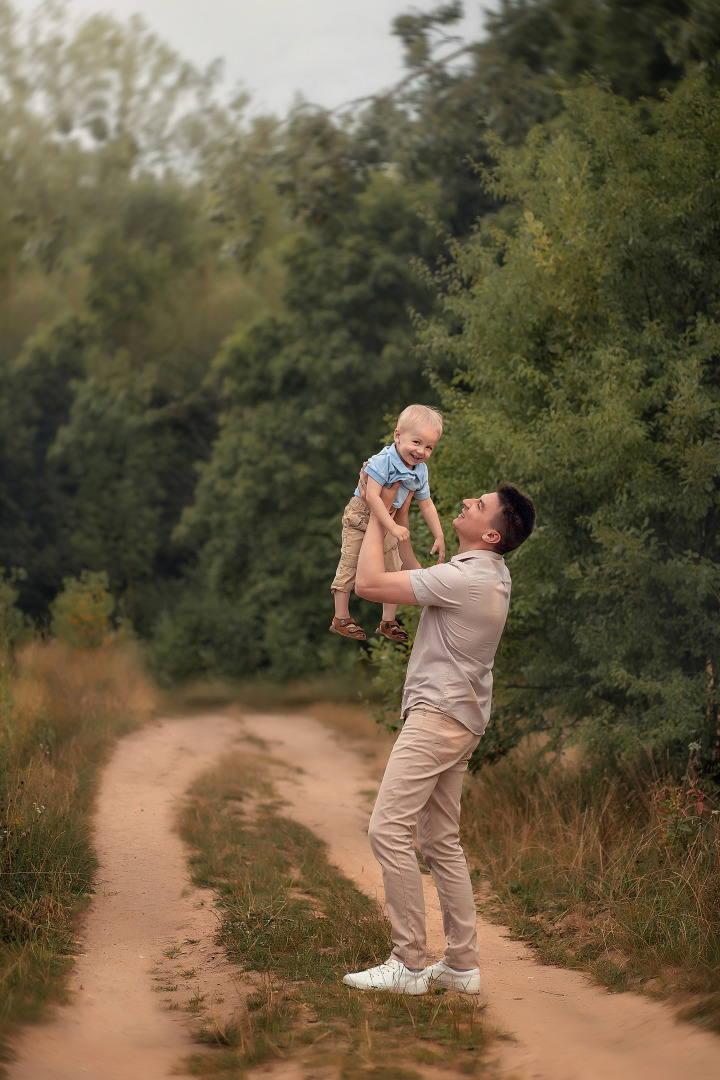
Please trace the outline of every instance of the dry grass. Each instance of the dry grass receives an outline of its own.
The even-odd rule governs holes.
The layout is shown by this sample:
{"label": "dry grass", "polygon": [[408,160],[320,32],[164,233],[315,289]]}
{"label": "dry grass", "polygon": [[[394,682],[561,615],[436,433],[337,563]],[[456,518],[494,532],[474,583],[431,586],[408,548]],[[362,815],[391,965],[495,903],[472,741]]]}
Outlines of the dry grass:
{"label": "dry grass", "polygon": [[263,712],[288,712],[308,709],[321,702],[321,707],[346,706],[359,714],[368,715],[365,708],[357,704],[368,694],[369,678],[361,676],[352,679],[324,676],[313,680],[282,683],[259,678],[243,682],[198,680],[163,692],[163,699],[169,712],[178,713],[192,713],[234,704],[248,711]]}
{"label": "dry grass", "polygon": [[361,994],[342,985],[342,974],[385,960],[390,951],[389,928],[377,905],[327,862],[323,843],[304,827],[281,816],[260,756],[247,752],[226,758],[220,767],[198,781],[182,814],[182,834],[197,849],[193,862],[196,884],[217,890],[222,921],[219,937],[231,959],[239,965],[252,991],[223,1028],[210,1024],[200,1037],[217,1051],[194,1056],[189,1067],[198,1074],[239,1077],[251,1066],[270,1059],[288,1057],[315,1075],[341,1075],[346,1078],[418,1078],[437,1066],[437,1075],[472,1074],[482,1069],[482,1053],[488,1038],[478,1001],[441,993],[415,998],[383,994]]}
{"label": "dry grass", "polygon": [[[601,983],[616,990],[635,989],[683,1004],[682,1016],[720,1032],[720,812],[712,797],[702,798],[690,768],[682,784],[660,776],[649,760],[635,769],[628,764],[611,776],[593,769],[574,748],[558,759],[549,754],[541,738],[534,738],[479,775],[468,777],[463,803],[464,842],[479,877],[490,880],[494,893],[485,906],[487,915],[513,928],[520,938],[536,946],[543,960],[593,972]],[[311,703],[306,712],[347,738],[374,761],[378,780],[395,736],[380,730],[364,707],[333,701]]]}
{"label": "dry grass", "polygon": [[155,694],[132,651],[111,648],[76,654],[54,643],[33,642],[11,664],[6,661],[0,673],[0,927],[0,1039],[16,1020],[38,1017],[46,999],[62,993],[61,973],[66,969],[72,949],[72,922],[91,891],[95,860],[90,841],[90,817],[97,767],[104,761],[117,735],[143,722],[153,713]]}
{"label": "dry grass", "polygon": [[540,745],[530,743],[468,781],[463,802],[464,838],[468,851],[496,891],[487,906],[497,919],[511,926],[520,937],[536,946],[544,959],[592,971],[601,982],[616,989],[636,989],[687,1002],[686,1014],[720,1031],[720,816],[708,799],[702,800],[692,774],[681,783],[660,778],[648,767],[641,772],[629,768],[611,778],[580,762],[546,757]]}

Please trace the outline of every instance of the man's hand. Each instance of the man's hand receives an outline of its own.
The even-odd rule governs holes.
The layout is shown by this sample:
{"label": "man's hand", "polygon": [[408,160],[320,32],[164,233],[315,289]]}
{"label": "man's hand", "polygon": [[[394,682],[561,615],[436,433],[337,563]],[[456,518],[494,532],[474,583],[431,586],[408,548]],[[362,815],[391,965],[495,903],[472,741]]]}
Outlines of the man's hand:
{"label": "man's hand", "polygon": [[366,499],[367,487],[367,475],[365,471],[365,468],[368,462],[364,461],[359,474],[358,483],[357,487],[361,498]]}
{"label": "man's hand", "polygon": [[[396,481],[390,488],[384,487],[381,490],[380,496],[384,506],[389,510],[392,506],[398,489],[400,485],[400,481]],[[360,492],[360,497],[367,502],[367,486],[368,478],[365,469],[368,461],[364,461],[359,475],[357,488]]]}

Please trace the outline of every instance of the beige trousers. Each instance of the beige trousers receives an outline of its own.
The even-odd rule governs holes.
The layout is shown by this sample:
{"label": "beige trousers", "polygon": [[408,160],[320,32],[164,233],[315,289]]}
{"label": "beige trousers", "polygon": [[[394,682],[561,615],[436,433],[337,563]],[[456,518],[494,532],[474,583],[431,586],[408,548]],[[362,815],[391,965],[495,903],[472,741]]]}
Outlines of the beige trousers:
{"label": "beige trousers", "polygon": [[411,707],[390,756],[369,826],[370,846],[382,869],[387,912],[392,926],[393,956],[414,971],[426,966],[425,908],[421,875],[413,845],[412,826],[417,825],[418,843],[438,891],[446,940],[445,962],[457,971],[478,967],[476,909],[467,865],[459,840],[460,797],[468,761],[480,738],[458,721],[429,706]]}
{"label": "beige trousers", "polygon": [[[345,509],[342,520],[341,554],[336,574],[331,586],[331,592],[351,592],[354,587],[358,560],[370,514],[370,507],[358,496],[353,496]],[[398,541],[391,533],[385,531],[383,547],[385,571],[390,572],[400,571],[402,566],[398,549]],[[393,507],[388,511],[393,518],[397,509]]]}

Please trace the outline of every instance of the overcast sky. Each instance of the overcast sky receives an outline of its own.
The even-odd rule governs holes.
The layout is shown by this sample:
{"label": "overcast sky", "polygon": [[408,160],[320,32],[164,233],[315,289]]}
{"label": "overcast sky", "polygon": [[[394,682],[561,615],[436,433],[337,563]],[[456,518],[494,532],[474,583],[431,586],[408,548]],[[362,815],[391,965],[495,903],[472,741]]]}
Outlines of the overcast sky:
{"label": "overcast sky", "polygon": [[[224,57],[226,86],[241,82],[253,97],[253,111],[286,112],[298,90],[310,101],[331,108],[360,96],[390,86],[403,75],[401,41],[389,33],[393,17],[410,10],[430,11],[440,0],[322,0],[106,0],[68,0],[69,12],[80,15],[103,11],[123,20],[140,11],[150,28],[186,58],[203,67],[217,57]],[[481,35],[483,8],[492,8],[495,0],[465,0],[465,16],[459,30],[467,40]],[[37,0],[12,0],[16,9],[26,15],[37,9]]]}

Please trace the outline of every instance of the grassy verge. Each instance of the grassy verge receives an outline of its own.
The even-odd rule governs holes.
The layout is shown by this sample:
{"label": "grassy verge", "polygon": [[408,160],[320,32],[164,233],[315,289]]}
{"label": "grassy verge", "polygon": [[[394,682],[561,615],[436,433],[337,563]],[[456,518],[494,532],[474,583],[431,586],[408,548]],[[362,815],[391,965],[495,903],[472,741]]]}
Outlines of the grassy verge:
{"label": "grassy verge", "polygon": [[0,1045],[16,1022],[38,1018],[46,1001],[62,995],[62,975],[71,961],[74,916],[87,902],[95,866],[89,823],[96,774],[117,735],[142,721],[153,710],[154,694],[131,651],[111,648],[85,653],[71,652],[56,644],[35,643],[23,649],[13,664],[0,669]]}
{"label": "grassy verge", "polygon": [[486,904],[487,912],[536,947],[542,960],[591,971],[605,985],[616,990],[635,989],[684,1003],[683,1016],[720,1032],[720,816],[715,805],[700,795],[690,774],[682,784],[630,771],[610,778],[580,764],[544,757],[541,747],[528,745],[469,780],[463,802],[464,838],[468,852],[495,889]]}
{"label": "grassy verge", "polygon": [[196,882],[219,893],[220,938],[229,956],[242,967],[251,992],[228,1024],[205,1027],[201,1039],[218,1047],[214,1054],[198,1054],[188,1065],[195,1073],[240,1078],[250,1066],[270,1058],[290,1056],[315,1069],[330,1065],[345,1080],[362,1077],[392,1080],[417,1077],[431,1065],[447,1072],[475,1073],[488,1038],[476,1000],[439,993],[416,999],[392,995],[358,993],[342,985],[342,975],[384,960],[391,950],[387,925],[377,905],[328,863],[322,842],[304,827],[281,816],[258,758],[245,754],[230,757],[196,784],[180,821],[184,837],[197,851],[192,864]]}
{"label": "grassy verge", "polygon": [[[369,677],[361,673],[354,678],[327,675],[304,681],[273,682],[260,678],[238,682],[227,680],[203,680],[182,684],[163,692],[163,699],[169,712],[176,714],[193,713],[235,704],[248,711],[259,712],[283,712],[305,710],[319,702],[325,705],[346,706],[359,711],[358,701],[365,699],[369,692],[375,693],[375,688],[371,686]],[[364,706],[361,711],[367,717],[367,710]]]}

